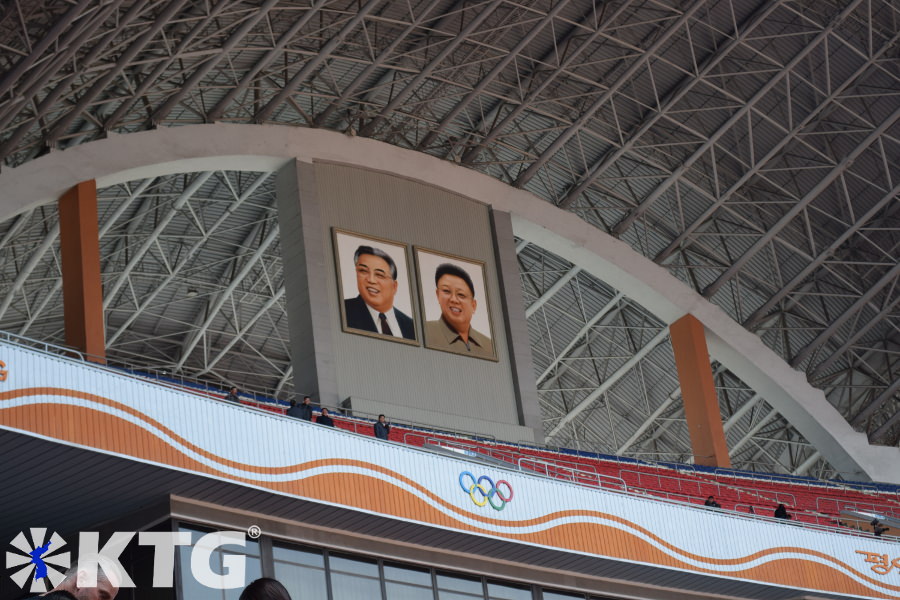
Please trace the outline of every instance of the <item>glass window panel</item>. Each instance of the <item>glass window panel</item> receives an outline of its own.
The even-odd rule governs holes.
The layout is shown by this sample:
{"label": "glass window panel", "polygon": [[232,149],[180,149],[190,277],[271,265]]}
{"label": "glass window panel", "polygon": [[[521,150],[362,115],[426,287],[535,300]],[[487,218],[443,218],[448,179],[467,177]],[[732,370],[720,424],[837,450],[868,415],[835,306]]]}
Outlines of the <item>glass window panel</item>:
{"label": "glass window panel", "polygon": [[532,600],[532,593],[530,588],[525,588],[517,587],[495,583],[488,583],[488,595],[490,600]]}
{"label": "glass window panel", "polygon": [[474,598],[483,599],[483,593],[474,594],[455,592],[442,590],[438,592],[439,600],[471,600]]}
{"label": "glass window panel", "polygon": [[357,600],[364,599],[368,600],[381,598],[380,581],[376,578],[360,577],[332,571],[331,577],[333,600]]}
{"label": "glass window panel", "polygon": [[409,583],[429,587],[432,585],[430,572],[426,570],[403,567],[391,565],[384,565],[384,575],[386,580]]}
{"label": "glass window panel", "polygon": [[582,594],[567,594],[556,592],[543,591],[543,595],[542,596],[543,600],[584,600],[585,596]]}
{"label": "glass window panel", "polygon": [[481,579],[466,578],[442,574],[437,574],[437,582],[439,590],[462,592],[469,594],[474,594],[479,598],[483,597],[483,591]]}
{"label": "glass window panel", "polygon": [[327,590],[326,575],[324,569],[303,566],[276,561],[274,565],[275,578],[279,580],[286,588],[292,598],[306,600],[327,600]]}
{"label": "glass window panel", "polygon": [[339,571],[361,576],[378,577],[378,565],[374,562],[331,555],[329,559],[329,566],[332,572]]}
{"label": "glass window panel", "polygon": [[313,567],[324,568],[324,556],[322,552],[318,551],[295,548],[278,547],[276,544],[273,548],[273,556],[276,561],[285,562]]}
{"label": "glass window panel", "polygon": [[426,587],[386,581],[385,585],[387,600],[433,600],[434,598],[432,587]]}

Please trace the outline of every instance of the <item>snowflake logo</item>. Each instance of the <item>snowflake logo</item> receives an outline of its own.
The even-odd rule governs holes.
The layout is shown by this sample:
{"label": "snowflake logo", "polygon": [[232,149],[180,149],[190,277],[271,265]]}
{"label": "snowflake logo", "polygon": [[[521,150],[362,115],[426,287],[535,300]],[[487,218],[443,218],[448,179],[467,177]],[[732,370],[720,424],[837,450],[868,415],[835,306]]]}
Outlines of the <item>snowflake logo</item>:
{"label": "snowflake logo", "polygon": [[6,552],[6,569],[18,569],[9,576],[21,589],[31,580],[29,591],[33,593],[44,593],[57,586],[65,577],[65,571],[70,567],[70,552],[60,552],[66,545],[65,540],[55,532],[46,540],[47,528],[30,528],[31,543],[24,532],[20,532],[9,544],[20,552]]}

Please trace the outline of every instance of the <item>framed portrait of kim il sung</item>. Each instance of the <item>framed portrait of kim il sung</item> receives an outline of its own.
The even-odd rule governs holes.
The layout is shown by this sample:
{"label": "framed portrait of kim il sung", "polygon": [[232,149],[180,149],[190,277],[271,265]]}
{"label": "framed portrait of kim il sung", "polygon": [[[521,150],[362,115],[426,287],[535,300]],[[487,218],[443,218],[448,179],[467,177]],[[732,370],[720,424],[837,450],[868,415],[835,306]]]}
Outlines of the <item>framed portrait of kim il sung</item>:
{"label": "framed portrait of kim il sung", "polygon": [[419,338],[416,323],[407,248],[407,244],[334,228],[332,234],[338,285],[338,292],[343,331],[402,343],[418,345]]}
{"label": "framed portrait of kim il sung", "polygon": [[484,262],[448,254],[416,246],[414,250],[424,322],[423,332],[424,344],[428,348],[476,358],[497,361],[490,315],[490,302],[487,292]]}

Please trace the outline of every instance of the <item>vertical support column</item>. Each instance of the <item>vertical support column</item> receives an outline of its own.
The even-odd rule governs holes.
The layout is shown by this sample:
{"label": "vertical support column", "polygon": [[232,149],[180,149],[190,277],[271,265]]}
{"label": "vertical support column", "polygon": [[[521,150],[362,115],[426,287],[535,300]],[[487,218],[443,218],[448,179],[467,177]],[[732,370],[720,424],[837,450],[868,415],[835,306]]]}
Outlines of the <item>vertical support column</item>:
{"label": "vertical support column", "polygon": [[498,275],[500,281],[501,299],[505,316],[504,323],[508,342],[513,384],[518,405],[519,424],[531,428],[534,432],[535,442],[544,443],[542,418],[533,367],[533,363],[524,301],[519,275],[519,269],[515,246],[511,214],[493,209],[490,213]]}
{"label": "vertical support column", "polygon": [[730,461],[718,404],[703,325],[692,315],[688,314],[670,325],[670,333],[692,447],[695,464],[730,468]]}
{"label": "vertical support column", "polygon": [[76,185],[59,199],[58,206],[60,225],[60,249],[61,253],[66,344],[86,353],[88,359],[96,362],[105,363],[105,334],[99,252],[99,236],[96,181],[90,180]]}
{"label": "vertical support column", "polygon": [[326,261],[327,231],[323,225],[317,190],[315,166],[311,163],[292,160],[278,171],[276,178],[276,190],[288,320],[295,392],[313,395],[314,402],[330,408],[338,407],[337,377],[332,339],[332,321],[325,268]]}

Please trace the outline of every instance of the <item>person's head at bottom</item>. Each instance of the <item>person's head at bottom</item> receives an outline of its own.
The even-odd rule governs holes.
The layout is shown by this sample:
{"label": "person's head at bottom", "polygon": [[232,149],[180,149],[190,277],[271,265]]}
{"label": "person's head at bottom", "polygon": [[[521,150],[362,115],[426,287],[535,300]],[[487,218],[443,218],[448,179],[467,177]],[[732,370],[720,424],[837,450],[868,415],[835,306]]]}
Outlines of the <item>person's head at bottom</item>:
{"label": "person's head at bottom", "polygon": [[75,600],[112,600],[118,595],[120,578],[117,566],[98,556],[81,558],[74,566],[67,570],[63,581],[42,598],[53,600],[75,598]]}
{"label": "person's head at bottom", "polygon": [[252,582],[244,589],[238,600],[292,600],[285,587],[277,580],[270,578],[261,578]]}

